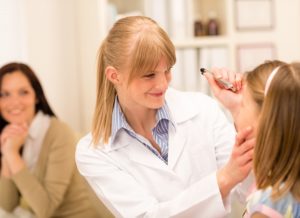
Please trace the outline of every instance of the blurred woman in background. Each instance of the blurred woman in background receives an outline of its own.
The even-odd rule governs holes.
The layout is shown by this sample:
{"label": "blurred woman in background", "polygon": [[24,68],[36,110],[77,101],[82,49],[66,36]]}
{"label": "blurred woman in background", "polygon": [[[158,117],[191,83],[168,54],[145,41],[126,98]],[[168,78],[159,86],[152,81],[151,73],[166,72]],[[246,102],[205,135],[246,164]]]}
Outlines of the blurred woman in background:
{"label": "blurred woman in background", "polygon": [[84,181],[77,171],[75,166],[74,157],[76,138],[72,130],[57,118],[48,103],[43,91],[41,84],[32,69],[28,66],[22,63],[10,63],[0,68],[0,147],[1,151],[0,188],[0,217],[70,217],[74,218],[91,217],[99,217],[91,206],[86,189],[87,187]]}

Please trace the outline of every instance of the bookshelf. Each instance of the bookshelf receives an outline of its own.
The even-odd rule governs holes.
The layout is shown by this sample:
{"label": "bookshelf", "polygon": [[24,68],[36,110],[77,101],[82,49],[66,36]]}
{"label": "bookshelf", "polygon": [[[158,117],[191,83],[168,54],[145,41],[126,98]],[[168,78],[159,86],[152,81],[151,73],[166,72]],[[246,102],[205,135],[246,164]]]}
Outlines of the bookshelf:
{"label": "bookshelf", "polygon": [[[249,46],[258,47],[262,45],[270,46],[273,52],[266,52],[266,59],[272,59],[276,57],[276,49],[272,47],[276,42],[276,28],[245,31],[238,30],[236,26],[236,18],[237,3],[243,0],[130,0],[126,1],[120,0],[100,0],[102,7],[102,16],[101,21],[104,26],[102,32],[103,38],[115,20],[121,17],[133,15],[143,15],[151,17],[155,20],[166,30],[176,47],[177,61],[173,69],[173,80],[171,85],[181,90],[194,91],[201,91],[210,94],[206,83],[198,72],[200,67],[212,68],[213,67],[225,67],[233,70],[242,72],[264,61],[262,55],[261,59],[253,61],[253,64],[248,66],[241,66],[240,53],[239,49],[245,44],[247,49]],[[213,14],[216,19],[218,24],[218,35],[207,35],[207,24],[209,19]],[[199,36],[195,36],[194,23],[200,19],[203,25],[203,30],[206,30],[206,34]],[[196,81],[196,84],[191,84],[190,81]],[[270,0],[262,0],[265,2],[273,2]],[[272,7],[274,10],[274,0]],[[250,62],[253,60],[245,60]]]}

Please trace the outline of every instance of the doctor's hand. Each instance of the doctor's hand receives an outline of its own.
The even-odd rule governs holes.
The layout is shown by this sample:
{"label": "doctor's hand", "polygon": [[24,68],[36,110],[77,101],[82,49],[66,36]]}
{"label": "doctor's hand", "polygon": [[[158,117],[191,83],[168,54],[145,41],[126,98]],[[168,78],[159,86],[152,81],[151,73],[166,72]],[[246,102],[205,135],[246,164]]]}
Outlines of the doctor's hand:
{"label": "doctor's hand", "polygon": [[[238,112],[242,97],[241,92],[243,87],[242,78],[242,74],[238,73],[235,73],[225,68],[214,68],[209,71],[212,73],[205,73],[203,74],[206,78],[207,79],[212,91],[214,95],[223,106],[230,111],[233,117],[235,118]],[[226,89],[223,85],[218,82],[217,79],[221,79],[224,81],[230,82],[233,86],[234,92],[230,89]]]}
{"label": "doctor's hand", "polygon": [[239,183],[243,181],[248,175],[252,168],[252,162],[253,154],[255,143],[255,138],[251,137],[253,131],[253,127],[248,127],[240,131],[237,135],[235,144],[233,148],[231,156],[227,164],[221,169],[217,173],[217,179],[221,194],[223,199],[227,197],[231,190],[233,188]]}

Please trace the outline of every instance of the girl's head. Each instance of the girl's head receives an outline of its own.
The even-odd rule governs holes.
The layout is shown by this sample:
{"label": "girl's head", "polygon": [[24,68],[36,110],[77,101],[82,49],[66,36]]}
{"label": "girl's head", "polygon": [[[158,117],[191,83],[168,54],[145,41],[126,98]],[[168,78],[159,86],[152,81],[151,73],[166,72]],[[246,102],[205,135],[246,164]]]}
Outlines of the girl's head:
{"label": "girl's head", "polygon": [[[159,73],[169,73],[170,68],[174,65],[176,60],[175,55],[175,49],[173,44],[166,33],[156,22],[149,18],[140,16],[134,16],[121,19],[115,23],[100,47],[98,61],[97,98],[92,130],[93,140],[96,144],[100,138],[103,142],[107,142],[111,133],[111,119],[115,96],[118,93],[119,98],[126,98],[128,102],[140,103],[144,102],[146,106],[150,106],[157,107],[158,105],[147,104],[139,93],[148,91],[140,89],[148,85],[151,89],[152,94],[156,95],[161,91],[165,91],[165,86],[162,88],[157,88],[144,81],[148,78],[153,77],[153,72],[159,71]],[[167,84],[171,78],[170,76],[165,78]],[[137,80],[144,84],[138,87]]]}
{"label": "girl's head", "polygon": [[258,121],[258,118],[265,98],[264,93],[265,85],[268,78],[272,71],[279,66],[284,64],[284,62],[278,61],[268,61],[258,66],[251,71],[245,73],[245,83],[242,92],[242,98],[240,107],[240,111],[237,118],[236,123],[237,128],[240,129],[244,128],[247,126],[253,126],[255,131],[254,132],[255,134]]}
{"label": "girl's head", "polygon": [[272,79],[269,79],[270,84],[264,97],[264,102],[262,107],[257,135],[257,140],[254,157],[254,170],[256,177],[257,187],[263,189],[269,186],[273,186],[273,191],[272,195],[275,199],[278,198],[288,191],[291,191],[294,196],[300,200],[300,133],[299,135],[300,126],[300,63],[294,63],[281,65]]}
{"label": "girl's head", "polygon": [[41,85],[38,79],[35,74],[30,67],[22,63],[9,63],[0,68],[0,114],[1,112],[0,121],[0,131],[8,123],[18,123],[25,122],[30,123],[35,115],[37,111],[42,110],[46,115],[55,116],[47,101],[45,96]]}

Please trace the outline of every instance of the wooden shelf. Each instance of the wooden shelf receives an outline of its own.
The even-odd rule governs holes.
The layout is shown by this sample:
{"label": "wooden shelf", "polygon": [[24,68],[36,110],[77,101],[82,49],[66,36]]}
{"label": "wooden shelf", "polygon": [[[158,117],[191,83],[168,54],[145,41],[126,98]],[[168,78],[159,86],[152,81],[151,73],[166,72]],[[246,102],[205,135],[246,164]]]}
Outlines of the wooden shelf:
{"label": "wooden shelf", "polygon": [[198,37],[183,39],[174,39],[173,42],[176,48],[180,48],[193,47],[197,48],[206,47],[226,46],[228,46],[229,38],[225,36],[200,36],[202,37]]}

